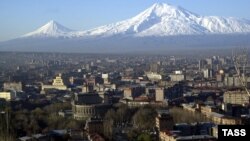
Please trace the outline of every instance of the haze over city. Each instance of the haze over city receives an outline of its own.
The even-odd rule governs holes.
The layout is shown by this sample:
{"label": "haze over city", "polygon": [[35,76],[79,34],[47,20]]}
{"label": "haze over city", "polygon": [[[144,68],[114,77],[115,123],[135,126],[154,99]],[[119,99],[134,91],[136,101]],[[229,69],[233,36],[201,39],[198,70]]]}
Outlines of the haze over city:
{"label": "haze over city", "polygon": [[249,63],[250,31],[250,17],[249,0],[135,0],[12,0],[0,0],[0,141],[225,141],[232,140],[249,141],[250,133],[250,67]]}

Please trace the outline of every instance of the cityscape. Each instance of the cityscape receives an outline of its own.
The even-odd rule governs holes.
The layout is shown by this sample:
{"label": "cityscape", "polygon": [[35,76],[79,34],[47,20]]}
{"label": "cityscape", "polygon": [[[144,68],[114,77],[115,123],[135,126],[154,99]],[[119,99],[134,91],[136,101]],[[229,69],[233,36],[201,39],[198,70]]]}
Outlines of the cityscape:
{"label": "cityscape", "polygon": [[53,138],[57,140],[159,140],[215,140],[218,136],[217,125],[223,124],[230,125],[249,124],[249,96],[241,82],[244,74],[244,83],[248,89],[250,80],[248,76],[249,72],[246,68],[239,76],[235,68],[236,61],[244,57],[244,50],[235,56],[228,55],[220,56],[212,56],[208,54],[202,57],[186,56],[181,55],[177,56],[134,55],[100,54],[74,54],[52,53],[14,53],[2,52],[0,56],[1,64],[1,90],[0,95],[1,99],[1,131],[21,140],[48,140]]}
{"label": "cityscape", "polygon": [[[39,7],[32,1],[26,1],[18,6],[13,6],[11,2],[0,2],[0,12],[0,17],[6,17],[5,13],[14,14],[28,20],[30,24],[26,25],[23,21],[17,22],[8,22],[9,19],[13,20],[19,18],[11,16],[0,24],[1,33],[0,38],[0,141],[198,141],[245,140],[250,134],[250,80],[249,53],[250,21],[244,18],[250,18],[242,13],[233,18],[224,16],[222,11],[214,8],[219,16],[209,16],[203,15],[204,10],[198,11],[203,14],[197,14],[181,7],[186,6],[192,10],[197,9],[182,1],[176,2],[169,0],[175,4],[181,4],[181,6],[169,4],[165,0],[143,2],[138,0],[136,8],[127,9],[131,3],[122,1],[115,3],[125,6],[120,9],[129,11],[126,20],[109,24],[86,30],[72,30],[60,24],[56,21],[46,19],[64,17],[67,24],[83,10],[91,10],[95,2],[80,1],[70,2],[62,0],[60,4],[50,3],[38,2]],[[120,12],[106,2],[103,7],[95,6],[95,10],[107,7],[104,11],[114,13],[113,19],[117,20],[115,11]],[[13,26],[26,30],[22,33],[4,29]],[[50,21],[35,30],[30,29],[45,21]],[[241,10],[235,2],[229,2],[228,6],[235,4],[235,10]],[[210,4],[204,0],[208,7],[218,3],[211,0]],[[85,11],[84,16],[95,16],[95,12],[91,14]],[[92,26],[96,26],[99,20],[95,19],[96,23],[89,21]],[[71,16],[66,15],[64,9],[71,11]],[[78,25],[83,21],[80,21],[70,25]],[[7,10],[16,7],[16,11]],[[197,1],[198,6],[203,4]],[[244,0],[241,4],[243,10]],[[31,4],[30,8],[25,4]],[[73,9],[67,9],[73,5]],[[28,11],[34,9],[34,13]],[[28,12],[26,16],[21,14]]]}

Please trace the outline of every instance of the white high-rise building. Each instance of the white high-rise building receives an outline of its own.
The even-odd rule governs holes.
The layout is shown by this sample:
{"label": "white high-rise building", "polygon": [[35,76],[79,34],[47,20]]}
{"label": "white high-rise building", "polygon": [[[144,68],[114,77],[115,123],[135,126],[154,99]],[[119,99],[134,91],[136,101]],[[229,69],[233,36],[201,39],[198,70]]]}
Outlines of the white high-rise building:
{"label": "white high-rise building", "polygon": [[204,71],[203,69],[203,74],[204,78],[212,78],[213,77],[213,73],[211,69],[205,69]]}

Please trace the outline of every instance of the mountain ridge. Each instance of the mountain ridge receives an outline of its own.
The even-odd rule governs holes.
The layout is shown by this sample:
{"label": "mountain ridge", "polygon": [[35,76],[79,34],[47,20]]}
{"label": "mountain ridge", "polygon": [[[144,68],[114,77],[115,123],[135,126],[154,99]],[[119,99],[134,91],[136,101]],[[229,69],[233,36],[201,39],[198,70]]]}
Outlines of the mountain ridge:
{"label": "mountain ridge", "polygon": [[227,48],[240,46],[246,47],[250,46],[250,21],[245,19],[231,18],[233,17],[226,18],[214,16],[201,16],[184,9],[184,8],[163,3],[156,3],[144,11],[129,19],[114,23],[97,27],[89,30],[72,30],[62,25],[55,21],[51,21],[34,31],[26,34],[18,38],[0,43],[0,51],[25,51],[58,52],[87,52],[94,53],[107,52],[146,51],[150,52],[157,51],[159,52],[167,50],[181,50],[189,48],[197,49],[198,48]]}
{"label": "mountain ridge", "polygon": [[[137,15],[129,19],[114,23],[97,27],[92,29],[81,31],[74,31],[67,28],[54,21],[51,21],[45,25],[33,32],[24,35],[24,37],[29,37],[35,36],[39,37],[44,35],[46,37],[67,37],[72,38],[83,37],[104,37],[116,35],[135,36],[141,37],[148,36],[164,36],[183,35],[222,34],[248,33],[250,33],[250,21],[246,19],[242,19],[236,18],[231,17],[227,18],[215,16],[201,16],[178,6],[173,6],[169,4],[161,3],[155,3],[150,7]],[[59,26],[59,31],[54,31],[50,32],[50,30],[47,31],[46,27],[49,28],[54,25]]]}

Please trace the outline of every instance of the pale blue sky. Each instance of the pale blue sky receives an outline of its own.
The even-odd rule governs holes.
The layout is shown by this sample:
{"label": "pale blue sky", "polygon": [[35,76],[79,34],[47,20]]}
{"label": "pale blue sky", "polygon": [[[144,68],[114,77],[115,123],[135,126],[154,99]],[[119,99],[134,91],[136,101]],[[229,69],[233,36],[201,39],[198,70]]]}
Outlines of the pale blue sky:
{"label": "pale blue sky", "polygon": [[49,21],[54,20],[69,28],[77,30],[83,30],[93,28],[102,25],[111,23],[130,18],[141,12],[153,4],[158,2],[162,2],[182,7],[197,14],[207,16],[212,16],[212,15],[228,17],[236,17],[250,19],[250,0],[0,0],[0,41],[2,41],[15,38],[26,33],[30,32],[43,25]]}

